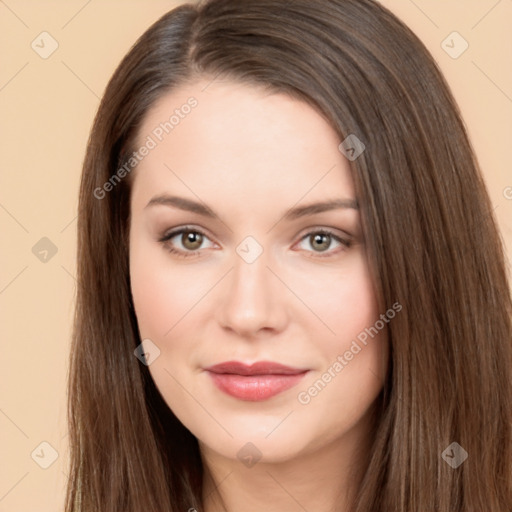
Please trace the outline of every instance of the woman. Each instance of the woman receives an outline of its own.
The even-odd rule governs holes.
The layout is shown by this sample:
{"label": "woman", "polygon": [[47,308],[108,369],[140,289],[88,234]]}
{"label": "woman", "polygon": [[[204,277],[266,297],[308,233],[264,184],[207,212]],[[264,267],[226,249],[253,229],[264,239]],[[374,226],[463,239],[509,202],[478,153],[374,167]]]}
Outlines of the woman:
{"label": "woman", "polygon": [[71,467],[66,506],[67,511],[261,510],[370,511],[506,511],[512,508],[511,304],[502,246],[482,178],[457,107],[435,63],[420,41],[386,9],[371,0],[251,0],[211,0],[174,9],[151,27],[124,58],[107,87],[92,130],[82,176],[79,214],[78,295],[69,384]]}

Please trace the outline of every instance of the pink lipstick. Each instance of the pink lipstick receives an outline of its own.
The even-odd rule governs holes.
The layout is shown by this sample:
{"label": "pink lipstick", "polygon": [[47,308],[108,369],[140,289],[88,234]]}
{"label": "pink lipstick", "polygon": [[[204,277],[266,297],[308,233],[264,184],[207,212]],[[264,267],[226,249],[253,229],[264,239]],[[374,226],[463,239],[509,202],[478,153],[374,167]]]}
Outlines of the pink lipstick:
{"label": "pink lipstick", "polygon": [[205,368],[209,374],[217,388],[229,395],[245,401],[262,401],[270,398],[296,385],[309,370],[294,368],[280,364],[266,361],[257,362],[251,365],[246,365],[236,361],[229,361]]}

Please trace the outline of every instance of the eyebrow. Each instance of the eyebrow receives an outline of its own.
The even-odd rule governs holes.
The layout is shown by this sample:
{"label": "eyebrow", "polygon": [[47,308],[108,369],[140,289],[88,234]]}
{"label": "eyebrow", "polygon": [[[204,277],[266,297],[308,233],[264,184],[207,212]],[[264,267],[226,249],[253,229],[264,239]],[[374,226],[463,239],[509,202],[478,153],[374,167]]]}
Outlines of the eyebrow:
{"label": "eyebrow", "polygon": [[[359,208],[356,200],[352,199],[339,199],[318,202],[303,206],[291,208],[285,212],[282,218],[288,220],[294,220],[298,218],[336,209],[351,209],[358,210]],[[161,205],[174,207],[210,218],[220,218],[212,209],[205,204],[181,197],[164,194],[153,197],[148,203],[145,208],[156,205]]]}

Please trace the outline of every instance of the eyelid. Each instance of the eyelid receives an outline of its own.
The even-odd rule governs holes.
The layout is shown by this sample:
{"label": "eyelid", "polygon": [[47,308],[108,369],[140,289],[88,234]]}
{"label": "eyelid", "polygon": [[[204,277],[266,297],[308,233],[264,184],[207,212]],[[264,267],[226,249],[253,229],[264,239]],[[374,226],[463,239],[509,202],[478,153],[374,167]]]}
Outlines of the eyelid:
{"label": "eyelid", "polygon": [[328,227],[324,225],[319,225],[315,226],[309,227],[304,230],[297,236],[301,241],[305,237],[309,235],[319,233],[323,233],[328,234],[336,238],[348,241],[353,239],[353,235],[339,228],[334,228]]}
{"label": "eyelid", "polygon": [[175,236],[182,233],[186,231],[196,232],[209,239],[211,238],[203,229],[192,225],[182,225],[184,226],[179,226],[175,228],[170,229],[164,232],[164,234],[157,240],[160,242],[165,242],[169,240]]}

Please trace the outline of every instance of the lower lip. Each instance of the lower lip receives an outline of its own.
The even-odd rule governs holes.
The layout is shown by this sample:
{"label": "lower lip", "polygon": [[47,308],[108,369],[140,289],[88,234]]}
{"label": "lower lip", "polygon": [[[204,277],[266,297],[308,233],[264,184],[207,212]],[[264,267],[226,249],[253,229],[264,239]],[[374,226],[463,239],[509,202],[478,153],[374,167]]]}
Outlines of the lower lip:
{"label": "lower lip", "polygon": [[270,398],[295,386],[304,376],[307,372],[291,375],[275,374],[244,376],[236,374],[223,374],[208,372],[216,386],[222,391],[229,395],[241,400],[250,401],[262,401]]}

